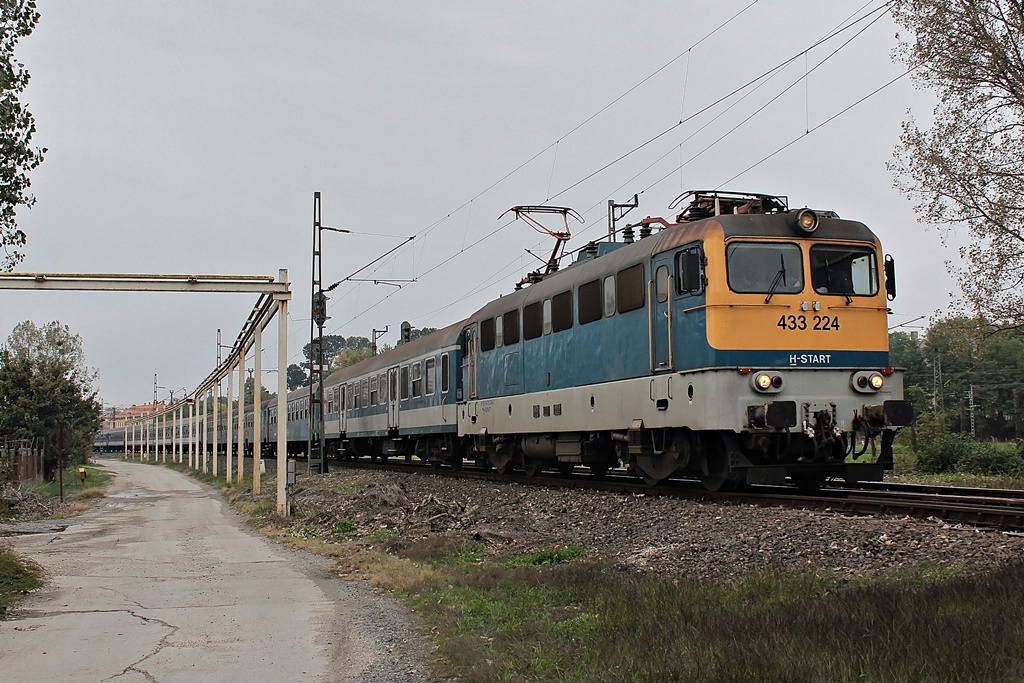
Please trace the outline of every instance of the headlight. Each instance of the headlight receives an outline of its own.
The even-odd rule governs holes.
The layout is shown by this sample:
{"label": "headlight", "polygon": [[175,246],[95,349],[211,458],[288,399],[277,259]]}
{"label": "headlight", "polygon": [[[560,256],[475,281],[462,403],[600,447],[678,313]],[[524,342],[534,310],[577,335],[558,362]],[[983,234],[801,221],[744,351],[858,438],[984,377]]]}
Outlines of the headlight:
{"label": "headlight", "polygon": [[885,380],[883,374],[877,371],[857,371],[851,377],[851,387],[856,391],[863,393],[873,393],[878,391],[884,386]]}
{"label": "headlight", "polygon": [[784,382],[782,375],[777,372],[765,371],[761,371],[754,374],[751,379],[751,385],[754,390],[763,393],[776,393],[780,392],[783,386]]}
{"label": "headlight", "polygon": [[797,212],[795,222],[795,226],[798,231],[804,234],[811,234],[817,229],[819,222],[818,216],[815,211],[808,208],[804,208]]}

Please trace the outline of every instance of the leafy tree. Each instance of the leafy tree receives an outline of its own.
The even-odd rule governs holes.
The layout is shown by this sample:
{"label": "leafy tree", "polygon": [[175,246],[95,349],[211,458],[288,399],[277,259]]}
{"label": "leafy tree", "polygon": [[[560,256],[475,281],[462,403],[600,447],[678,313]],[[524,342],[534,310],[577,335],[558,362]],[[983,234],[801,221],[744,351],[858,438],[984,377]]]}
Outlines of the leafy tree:
{"label": "leafy tree", "polygon": [[892,8],[895,21],[911,34],[898,51],[899,58],[911,68],[918,84],[935,92],[939,99],[931,128],[922,131],[913,119],[904,123],[900,144],[890,165],[898,187],[915,201],[920,220],[948,227],[962,225],[968,229],[968,245],[960,249],[965,267],[948,266],[959,279],[963,299],[970,309],[992,321],[1024,326],[1024,76],[1021,48],[1024,41],[1024,8],[1012,0],[896,0]]}
{"label": "leafy tree", "polygon": [[[410,333],[410,341],[426,336],[436,331],[439,328],[433,327],[426,327],[422,328],[411,328]],[[400,345],[404,342],[400,339],[396,342],[396,346]]]}
{"label": "leafy tree", "polygon": [[[246,378],[243,392],[245,405],[252,405],[253,399],[253,389],[254,381],[252,376]],[[268,391],[266,387],[261,384],[261,402],[276,397],[277,393]],[[289,372],[291,367],[298,367],[296,366],[289,366]]]}
{"label": "leafy tree", "polygon": [[[323,335],[323,363],[325,367],[330,367],[335,356],[343,350],[348,347],[348,341],[343,336],[337,335]],[[308,371],[310,367],[313,359],[311,357],[311,346],[308,342],[303,348],[303,354],[306,360],[300,366]]]}
{"label": "leafy tree", "polygon": [[35,0],[6,0],[0,4],[0,243],[5,253],[0,263],[0,270],[12,270],[25,256],[18,250],[26,243],[26,234],[17,227],[16,212],[18,206],[32,207],[36,200],[28,191],[31,185],[28,173],[41,163],[46,150],[31,147],[32,137],[36,130],[34,117],[19,100],[29,81],[30,76],[24,65],[16,60],[14,53],[19,40],[31,34],[39,19]]}
{"label": "leafy tree", "polygon": [[290,364],[287,368],[287,382],[288,390],[291,391],[304,386],[308,386],[309,382],[309,377],[303,367],[297,364]]}
{"label": "leafy tree", "polygon": [[331,367],[332,371],[351,366],[366,359],[371,357],[372,351],[369,346],[360,348],[349,348],[344,350],[334,359],[334,363]]}
{"label": "leafy tree", "polygon": [[919,339],[905,332],[894,332],[889,334],[890,356],[890,364],[894,367],[905,369],[905,386],[919,386],[923,388],[930,387],[932,380],[932,373],[928,365]]}
{"label": "leafy tree", "polygon": [[[80,337],[58,322],[52,322],[40,328],[29,320],[16,326],[4,346],[0,348],[0,437],[12,439],[45,439],[59,423],[68,423],[73,434],[72,462],[82,462],[88,457],[94,437],[101,424],[102,405],[97,399],[93,385],[98,373],[86,366]],[[48,450],[46,461],[47,470],[52,473],[57,454]]]}

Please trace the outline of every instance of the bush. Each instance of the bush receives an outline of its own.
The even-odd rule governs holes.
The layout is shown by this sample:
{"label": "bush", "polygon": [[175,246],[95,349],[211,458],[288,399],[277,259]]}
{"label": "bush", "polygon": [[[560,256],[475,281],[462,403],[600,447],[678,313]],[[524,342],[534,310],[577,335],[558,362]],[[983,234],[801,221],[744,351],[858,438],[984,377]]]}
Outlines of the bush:
{"label": "bush", "polygon": [[923,413],[919,416],[917,424],[918,437],[917,470],[926,473],[938,473],[957,472],[982,475],[1024,475],[1024,459],[1021,452],[999,447],[995,444],[976,442],[967,434],[949,432],[950,418],[948,414]]}
{"label": "bush", "polygon": [[945,433],[931,436],[926,444],[919,441],[919,448],[917,456],[917,469],[922,472],[929,473],[940,473],[956,471],[961,462],[969,459],[975,445],[969,436],[962,434]]}
{"label": "bush", "polygon": [[1019,474],[1024,470],[1024,461],[1017,452],[1003,449],[992,443],[972,443],[956,464],[956,470],[965,473],[987,475],[1006,474],[1010,475]]}

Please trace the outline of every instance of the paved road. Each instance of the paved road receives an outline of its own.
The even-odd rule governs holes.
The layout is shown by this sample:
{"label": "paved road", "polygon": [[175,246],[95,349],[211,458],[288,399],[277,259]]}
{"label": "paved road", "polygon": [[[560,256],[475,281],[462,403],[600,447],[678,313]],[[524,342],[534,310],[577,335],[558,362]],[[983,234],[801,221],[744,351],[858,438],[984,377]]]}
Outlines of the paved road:
{"label": "paved road", "polygon": [[421,680],[417,664],[402,646],[408,627],[400,608],[363,586],[329,577],[325,560],[279,546],[245,531],[231,508],[211,489],[163,467],[111,460],[103,462],[118,475],[105,500],[95,509],[71,520],[65,532],[15,537],[14,547],[43,564],[50,584],[27,600],[9,621],[0,622],[0,678],[4,681],[159,681],[366,681]]}

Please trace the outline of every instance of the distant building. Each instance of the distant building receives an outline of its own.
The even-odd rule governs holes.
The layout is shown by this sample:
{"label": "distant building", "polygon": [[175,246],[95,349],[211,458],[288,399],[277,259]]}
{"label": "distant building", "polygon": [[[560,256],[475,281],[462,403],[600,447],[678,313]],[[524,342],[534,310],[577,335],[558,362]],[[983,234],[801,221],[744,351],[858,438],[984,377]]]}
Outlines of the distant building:
{"label": "distant building", "polygon": [[134,405],[129,408],[114,413],[113,417],[105,420],[103,426],[104,429],[123,429],[127,420],[139,418],[149,415],[162,410],[167,407],[165,402],[161,402],[139,405]]}

